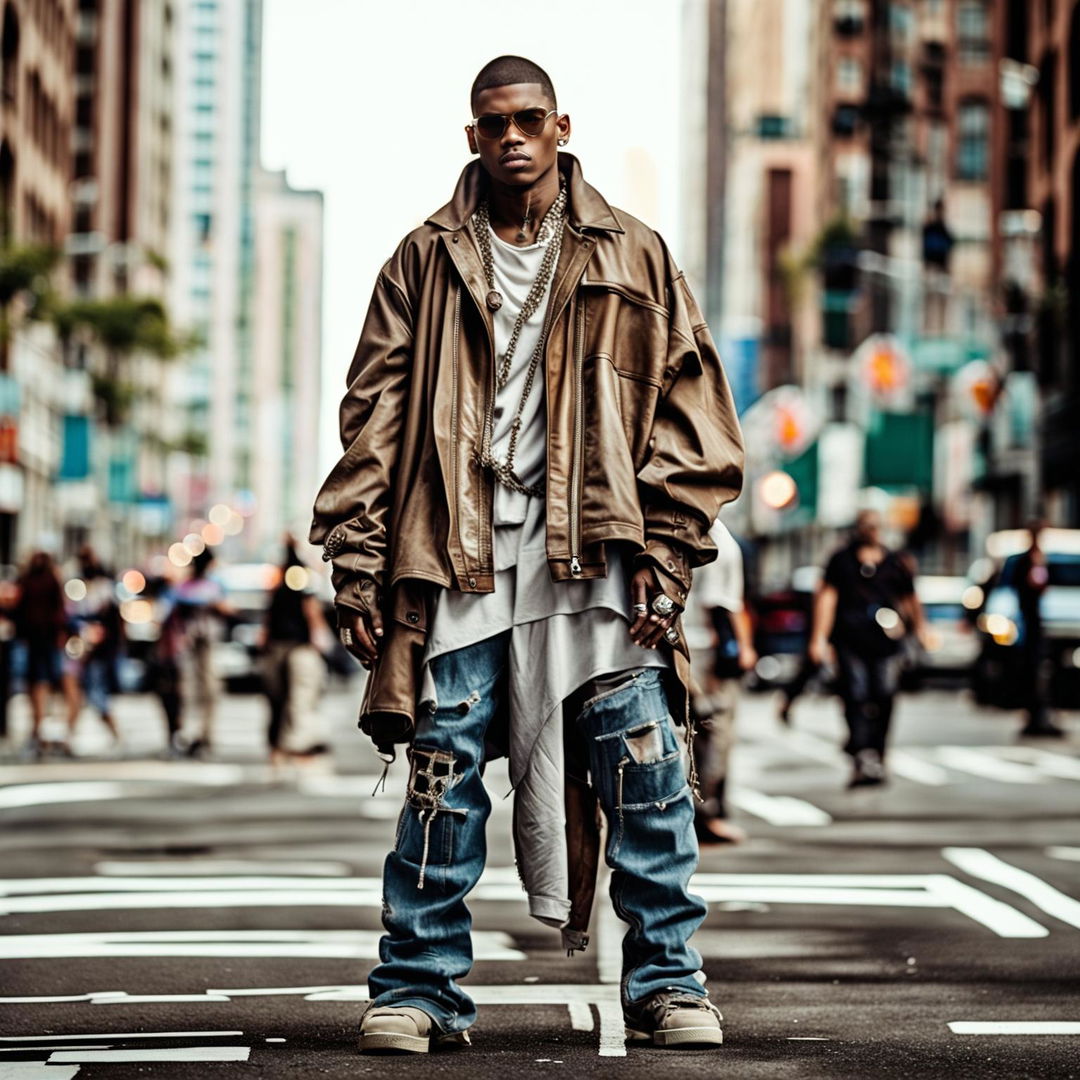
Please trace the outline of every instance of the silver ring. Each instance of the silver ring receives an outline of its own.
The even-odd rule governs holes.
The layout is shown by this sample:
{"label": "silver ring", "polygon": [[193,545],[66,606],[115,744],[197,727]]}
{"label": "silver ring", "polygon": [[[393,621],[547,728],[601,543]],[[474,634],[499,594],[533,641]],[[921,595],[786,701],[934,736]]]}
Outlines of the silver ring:
{"label": "silver ring", "polygon": [[643,603],[638,603],[633,605],[633,610],[639,613],[644,614],[648,612],[648,605]]}
{"label": "silver ring", "polygon": [[344,627],[340,629],[340,639],[343,645],[347,647],[351,646],[353,643],[353,637],[351,629],[348,627]]}
{"label": "silver ring", "polygon": [[676,605],[672,599],[665,594],[661,593],[656,596],[652,601],[652,610],[663,618],[671,615],[675,611]]}
{"label": "silver ring", "polygon": [[664,636],[669,643],[675,645],[680,639],[680,634],[674,627],[670,627],[665,631]]}

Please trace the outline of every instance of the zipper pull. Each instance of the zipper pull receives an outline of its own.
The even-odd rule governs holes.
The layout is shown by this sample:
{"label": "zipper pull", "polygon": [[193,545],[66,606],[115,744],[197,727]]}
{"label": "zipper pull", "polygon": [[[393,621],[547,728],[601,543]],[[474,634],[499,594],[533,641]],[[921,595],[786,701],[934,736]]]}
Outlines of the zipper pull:
{"label": "zipper pull", "polygon": [[582,571],[581,565],[577,556],[575,555],[571,557],[570,566],[571,574],[576,577],[581,575]]}

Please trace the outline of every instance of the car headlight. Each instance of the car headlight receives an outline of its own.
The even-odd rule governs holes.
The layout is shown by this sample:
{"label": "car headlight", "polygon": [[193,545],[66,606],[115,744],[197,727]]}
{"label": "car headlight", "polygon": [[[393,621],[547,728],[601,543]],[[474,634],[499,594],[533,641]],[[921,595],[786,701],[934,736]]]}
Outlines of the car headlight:
{"label": "car headlight", "polygon": [[1002,614],[994,613],[985,616],[980,620],[982,624],[981,628],[985,630],[998,645],[1007,646],[1014,644],[1018,637],[1018,628],[1015,622]]}

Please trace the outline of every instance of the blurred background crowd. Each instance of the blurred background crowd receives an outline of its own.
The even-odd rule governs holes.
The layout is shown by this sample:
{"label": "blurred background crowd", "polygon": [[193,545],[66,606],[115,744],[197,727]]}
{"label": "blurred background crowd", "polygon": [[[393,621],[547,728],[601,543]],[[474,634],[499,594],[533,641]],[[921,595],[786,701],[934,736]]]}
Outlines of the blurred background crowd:
{"label": "blurred background crowd", "polygon": [[[867,508],[910,571],[926,624],[907,649],[904,679],[948,676],[989,704],[1030,706],[1026,671],[1038,667],[1041,703],[1076,706],[1080,676],[1080,0],[671,0],[678,13],[678,104],[669,121],[679,129],[679,232],[670,238],[719,343],[747,435],[746,491],[723,515],[745,561],[745,623],[734,646],[752,688],[788,687],[807,663],[822,566]],[[31,687],[29,751],[63,750],[63,732],[44,738],[38,728],[51,700],[71,724],[87,702],[110,724],[109,695],[137,689],[158,694],[167,752],[199,755],[211,749],[218,686],[267,692],[271,745],[283,754],[318,751],[323,736],[304,726],[325,667],[356,674],[325,627],[330,593],[318,554],[302,542],[327,452],[322,365],[324,198],[262,164],[263,4],[260,0],[2,0],[0,37],[0,701]],[[1036,612],[1024,599],[1033,521],[1042,522]],[[298,686],[296,739],[282,743],[283,701]],[[730,636],[702,617],[701,644],[728,646]],[[641,160],[632,184],[648,193],[651,169]],[[330,357],[335,388],[348,357]],[[604,102],[609,127],[624,115]]]}

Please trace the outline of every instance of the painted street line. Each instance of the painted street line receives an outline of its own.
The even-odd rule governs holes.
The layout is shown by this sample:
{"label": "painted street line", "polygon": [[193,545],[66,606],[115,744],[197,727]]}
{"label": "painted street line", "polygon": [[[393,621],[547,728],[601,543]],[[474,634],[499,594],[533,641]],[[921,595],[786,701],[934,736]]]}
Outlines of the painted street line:
{"label": "painted street line", "polygon": [[[625,1031],[619,986],[622,973],[622,951],[621,944],[626,928],[610,903],[600,903],[595,915],[595,941],[597,976],[599,983],[610,991],[608,996],[594,1002],[599,1020],[599,1057],[626,1057]],[[597,894],[606,896],[610,890],[610,869],[605,865],[601,871],[597,884]]]}
{"label": "painted street line", "polygon": [[1049,857],[1061,860],[1072,861],[1080,861],[1080,847],[1064,846],[1052,846],[1045,849],[1045,854]]}
{"label": "painted street line", "polygon": [[[940,766],[924,760],[905,750],[892,749],[889,755],[888,763],[890,771],[895,775],[916,783],[931,786],[943,786],[949,783],[948,773]],[[842,768],[848,768],[848,759],[836,742],[805,730],[783,732],[783,740],[807,756],[827,764]]]}
{"label": "painted street line", "polygon": [[990,753],[986,753],[977,748],[958,746],[941,746],[936,749],[936,757],[944,764],[954,770],[1006,783],[1021,784],[1041,784],[1045,778],[1037,770],[1025,765],[1003,760]]}
{"label": "painted street line", "polygon": [[1080,902],[1058,890],[1033,874],[1005,862],[984,849],[976,848],[948,847],[941,852],[946,860],[972,876],[1003,886],[1022,896],[1046,913],[1076,928],[1080,928]]}
{"label": "painted street line", "polygon": [[590,1005],[585,1002],[572,1001],[568,1003],[568,1008],[571,1025],[574,1030],[585,1031],[593,1031],[595,1026],[592,1011]]}
{"label": "painted street line", "polygon": [[[380,931],[276,930],[248,931],[185,931],[94,932],[29,935],[0,935],[0,959],[40,959],[102,957],[239,957],[377,959]],[[525,954],[511,947],[512,939],[504,932],[474,931],[472,935],[476,960],[524,961]]]}
{"label": "painted street line", "polygon": [[124,861],[112,860],[99,862],[94,865],[95,874],[112,877],[155,876],[209,877],[216,875],[232,875],[342,877],[349,876],[351,868],[345,862],[328,861],[212,859],[190,859],[175,858],[153,861]]}
{"label": "painted street line", "polygon": [[771,795],[749,789],[735,788],[728,793],[728,801],[734,806],[775,826],[783,827],[796,826],[825,826],[833,821],[829,814],[810,803],[791,796]]}
{"label": "painted street line", "polygon": [[5,1062],[0,1064],[0,1080],[72,1080],[79,1073],[80,1069],[78,1065],[61,1067],[35,1062]]}
{"label": "painted street line", "polygon": [[949,1028],[954,1034],[977,1035],[1080,1035],[1080,1022],[1068,1021],[954,1021],[947,1024]]}
{"label": "painted street line", "polygon": [[1080,759],[1070,756],[1027,746],[1004,746],[991,748],[996,753],[1004,757],[1030,764],[1048,777],[1073,780],[1080,780]]}
{"label": "painted street line", "polygon": [[[5,1053],[12,1054],[16,1053],[43,1052],[68,1048],[61,1045],[34,1045],[26,1047],[8,1047],[0,1048],[0,1053]],[[112,1048],[108,1045],[104,1044],[94,1045],[84,1046],[83,1049],[94,1050],[104,1050]]]}
{"label": "painted street line", "polygon": [[102,780],[164,781],[178,784],[229,787],[248,781],[266,780],[271,775],[267,766],[245,766],[217,763],[168,762],[147,760],[127,761],[105,761],[58,763],[38,763],[20,766],[0,766],[0,785],[20,784],[26,782],[64,782]]}
{"label": "painted street line", "polygon": [[[11,809],[42,805],[49,805],[74,802],[99,802],[130,797],[132,793],[130,784],[113,781],[76,782],[23,784],[0,789],[0,809]],[[139,795],[149,794],[149,789],[143,784],[139,784]]]}
{"label": "painted street line", "polygon": [[66,1063],[91,1064],[137,1062],[187,1062],[248,1061],[251,1048],[246,1046],[208,1046],[204,1047],[125,1049],[100,1051],[84,1050],[58,1051],[51,1054],[47,1064]]}
{"label": "painted street line", "polygon": [[187,1038],[238,1037],[244,1035],[242,1030],[210,1030],[208,1031],[175,1031],[161,1032],[91,1033],[59,1035],[53,1034],[14,1036],[0,1036],[0,1042],[26,1042],[73,1041],[89,1039],[108,1039]]}
{"label": "painted street line", "polygon": [[[381,883],[375,878],[232,878],[83,878],[17,879],[0,883],[0,892],[21,893],[40,890],[40,895],[10,895],[0,901],[0,911],[19,914],[93,910],[161,910],[238,907],[381,907]],[[690,885],[706,902],[914,907],[952,907],[1004,937],[1042,937],[1049,931],[1012,907],[946,875],[697,874]],[[62,942],[55,948],[120,948],[119,952],[60,953],[55,955],[190,956],[322,956],[326,947],[319,933],[348,933],[311,931],[305,938],[276,938],[255,932],[246,940],[242,933],[225,932],[221,938],[185,931],[178,937],[167,932],[128,938],[113,934],[105,945],[103,935],[38,935],[34,940]],[[473,901],[521,901],[522,891],[512,866],[487,871],[470,897]],[[0,957],[13,955],[27,935],[0,936]],[[353,936],[350,947],[367,947],[366,940]]]}

